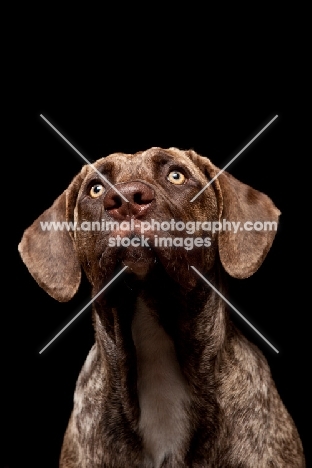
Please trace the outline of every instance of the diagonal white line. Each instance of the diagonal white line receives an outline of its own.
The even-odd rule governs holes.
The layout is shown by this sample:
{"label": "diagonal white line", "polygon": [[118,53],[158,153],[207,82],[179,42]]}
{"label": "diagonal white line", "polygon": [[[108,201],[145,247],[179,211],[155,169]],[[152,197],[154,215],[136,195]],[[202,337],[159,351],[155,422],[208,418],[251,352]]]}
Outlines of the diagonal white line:
{"label": "diagonal white line", "polygon": [[245,321],[262,339],[277,353],[279,353],[279,351],[261,334],[244,316],[226,299],[209,281],[193,266],[190,267],[210,286],[227,304]]}
{"label": "diagonal white line", "polygon": [[89,166],[91,166],[93,170],[97,172],[102,179],[112,188],[127,202],[129,202],[128,201],[123,194],[119,192],[117,188],[102,174],[97,170],[93,164],[89,162],[89,160],[78,151],[52,124],[41,114],[40,113],[40,117],[44,120],[45,120],[48,125],[67,143]]}
{"label": "diagonal white line", "polygon": [[227,167],[249,146],[250,146],[253,141],[262,133],[263,133],[266,128],[279,116],[277,114],[258,134],[253,138],[249,142],[239,153],[230,160],[230,162],[225,165],[214,178],[211,179],[208,184],[201,189],[197,194],[197,195],[190,200],[190,202],[192,202],[207,188],[217,179],[222,172],[224,172]]}
{"label": "diagonal white line", "polygon": [[63,333],[63,332],[71,323],[87,309],[94,301],[99,295],[103,293],[103,292],[108,286],[114,282],[117,277],[122,274],[125,269],[129,267],[126,266],[106,284],[101,291],[94,296],[80,311],[62,330],[58,333],[57,334],[39,353],[40,354],[47,349],[50,344]]}

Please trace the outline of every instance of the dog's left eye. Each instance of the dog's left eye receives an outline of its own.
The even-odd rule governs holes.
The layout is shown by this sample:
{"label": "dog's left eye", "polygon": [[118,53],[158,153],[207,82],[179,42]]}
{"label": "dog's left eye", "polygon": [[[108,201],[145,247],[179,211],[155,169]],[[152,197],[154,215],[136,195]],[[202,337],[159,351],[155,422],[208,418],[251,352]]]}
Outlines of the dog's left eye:
{"label": "dog's left eye", "polygon": [[173,184],[177,185],[181,185],[185,183],[186,178],[185,178],[184,174],[178,171],[172,171],[168,174],[167,179],[168,180]]}
{"label": "dog's left eye", "polygon": [[92,186],[90,190],[90,196],[93,198],[97,198],[103,194],[104,190],[104,189],[103,185],[99,184],[95,184],[97,185]]}

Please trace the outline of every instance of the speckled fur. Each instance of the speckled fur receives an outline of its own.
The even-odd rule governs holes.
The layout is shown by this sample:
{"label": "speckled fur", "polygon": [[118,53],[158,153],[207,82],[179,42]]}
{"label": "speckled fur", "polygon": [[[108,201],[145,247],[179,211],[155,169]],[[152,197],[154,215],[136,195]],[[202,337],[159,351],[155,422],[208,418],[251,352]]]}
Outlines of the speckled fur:
{"label": "speckled fur", "polygon": [[[276,390],[266,361],[262,353],[241,334],[230,321],[226,303],[189,268],[194,264],[223,294],[225,273],[240,278],[248,277],[259,268],[272,244],[275,232],[224,232],[211,235],[211,246],[207,248],[161,248],[153,246],[154,233],[148,232],[152,248],[124,249],[108,247],[108,240],[113,234],[106,231],[42,232],[39,221],[90,221],[134,218],[140,220],[214,221],[224,218],[231,221],[278,221],[279,211],[267,196],[241,183],[225,171],[192,203],[188,202],[219,170],[211,162],[192,151],[154,148],[130,156],[118,153],[96,161],[95,166],[127,196],[140,191],[141,202],[133,198],[128,205],[122,204],[112,189],[102,181],[91,167],[85,166],[68,188],[43,215],[26,230],[19,247],[22,258],[39,285],[58,301],[68,301],[79,287],[81,266],[91,283],[93,297],[125,264],[129,268],[93,303],[93,320],[95,331],[95,343],[87,358],[77,381],[73,409],[64,439],[59,468],[303,468],[305,464],[302,447],[297,431]],[[168,182],[168,171],[183,171],[186,183],[178,186]],[[94,200],[89,195],[90,187],[96,183],[104,184],[104,193]],[[207,236],[203,231],[197,230],[193,236]],[[118,232],[121,236],[139,234]],[[186,232],[173,234],[186,237]]]}

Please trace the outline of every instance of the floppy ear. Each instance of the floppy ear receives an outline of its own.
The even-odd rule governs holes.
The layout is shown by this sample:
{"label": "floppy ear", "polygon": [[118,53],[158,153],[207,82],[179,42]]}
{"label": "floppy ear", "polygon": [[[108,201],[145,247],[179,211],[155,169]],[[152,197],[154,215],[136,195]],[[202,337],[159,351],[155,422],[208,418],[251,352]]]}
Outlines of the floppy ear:
{"label": "floppy ear", "polygon": [[61,302],[65,302],[71,299],[74,295],[79,287],[81,276],[81,270],[72,235],[64,228],[64,230],[43,230],[40,223],[59,222],[70,221],[70,215],[73,211],[73,204],[78,192],[79,182],[79,175],[73,181],[67,190],[62,193],[55,201],[51,207],[47,210],[26,230],[18,247],[21,256],[29,271],[40,286],[50,295],[55,299]]}
{"label": "floppy ear", "polygon": [[[259,268],[266,256],[273,242],[276,232],[276,227],[271,230],[252,230],[248,231],[243,228],[244,223],[248,221],[252,223],[259,221],[263,223],[267,221],[278,223],[278,219],[280,212],[275,206],[269,197],[262,193],[241,182],[226,172],[222,172],[213,183],[219,207],[219,221],[226,220],[226,221],[240,223],[238,230],[235,235],[233,228],[220,231],[218,238],[219,254],[221,262],[225,270],[232,276],[236,278],[245,278],[250,276]],[[203,171],[210,180],[221,171],[214,165],[208,159],[200,156],[194,157],[194,151],[191,158]],[[205,196],[204,192],[201,196]]]}

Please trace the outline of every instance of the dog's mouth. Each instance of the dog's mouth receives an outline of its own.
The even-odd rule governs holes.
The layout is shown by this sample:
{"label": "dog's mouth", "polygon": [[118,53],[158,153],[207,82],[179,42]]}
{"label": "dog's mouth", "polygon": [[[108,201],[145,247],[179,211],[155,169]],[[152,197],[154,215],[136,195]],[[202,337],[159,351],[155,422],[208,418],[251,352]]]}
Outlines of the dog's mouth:
{"label": "dog's mouth", "polygon": [[178,233],[173,231],[161,232],[154,230],[142,230],[138,220],[135,221],[137,225],[132,229],[121,230],[121,229],[111,231],[109,235],[105,237],[105,245],[100,263],[100,266],[106,271],[115,268],[118,264],[128,267],[124,274],[133,274],[139,279],[143,279],[156,268],[162,264],[167,274],[179,282],[183,282],[183,278],[189,282],[189,269],[188,265],[194,262],[197,264],[201,262],[204,250],[190,243],[191,239],[183,233]]}

